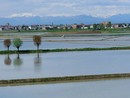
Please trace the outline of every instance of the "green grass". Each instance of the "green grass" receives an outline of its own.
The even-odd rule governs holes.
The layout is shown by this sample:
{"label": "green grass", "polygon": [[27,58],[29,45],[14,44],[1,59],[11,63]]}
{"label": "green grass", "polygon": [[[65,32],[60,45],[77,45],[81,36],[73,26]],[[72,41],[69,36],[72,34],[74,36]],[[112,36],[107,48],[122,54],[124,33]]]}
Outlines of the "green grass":
{"label": "green grass", "polygon": [[[130,50],[130,47],[112,47],[110,48],[82,48],[68,49],[53,49],[39,50],[39,54],[40,53],[44,53],[51,52],[63,52],[76,51],[97,51],[110,50]],[[19,53],[21,54],[26,54],[33,53],[37,53],[38,51],[36,50],[20,50]],[[0,51],[0,54],[14,54],[18,53],[16,50],[12,50],[8,51],[7,50],[3,51]]]}
{"label": "green grass", "polygon": [[113,29],[106,29],[100,31],[103,33],[130,33],[130,28],[117,28]]}
{"label": "green grass", "polygon": [[[81,30],[83,29],[71,29],[67,30],[61,29],[57,30],[59,29],[53,29],[51,30],[20,30],[20,32],[17,30],[12,30],[0,31],[0,33],[30,33],[43,32],[51,32],[49,33],[58,32],[81,32],[84,31],[82,32],[89,31],[93,31],[93,29]],[[107,29],[99,30],[95,30],[103,33],[130,33],[130,28],[112,28],[114,29],[109,28]]]}
{"label": "green grass", "polygon": [[70,82],[89,81],[96,80],[113,79],[128,78],[130,77],[130,73],[119,73],[117,74],[106,74],[92,75],[88,75],[72,76],[57,77],[37,78],[22,79],[18,79],[4,80],[0,80],[0,86],[15,86],[26,85],[30,85],[43,84],[52,83],[50,84],[55,83],[61,83]]}
{"label": "green grass", "polygon": [[0,31],[0,33],[24,33],[29,32],[27,33],[31,32],[29,33],[35,32],[33,33],[38,32],[76,32],[85,31],[87,30],[77,29],[71,29],[67,30],[61,29],[57,30],[59,29],[55,29],[51,30],[19,30],[21,31],[16,30],[12,30]]}
{"label": "green grass", "polygon": [[88,30],[76,29],[72,29],[66,30],[62,29],[58,30],[54,29],[56,30],[45,30],[45,32],[79,32],[86,31],[90,31],[92,30]]}

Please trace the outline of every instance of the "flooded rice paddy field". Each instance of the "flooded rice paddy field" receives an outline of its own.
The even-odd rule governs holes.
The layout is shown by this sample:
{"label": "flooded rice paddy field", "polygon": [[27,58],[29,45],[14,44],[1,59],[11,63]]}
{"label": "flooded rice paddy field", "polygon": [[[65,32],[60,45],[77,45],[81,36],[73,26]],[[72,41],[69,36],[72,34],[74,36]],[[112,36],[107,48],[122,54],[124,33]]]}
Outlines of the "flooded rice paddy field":
{"label": "flooded rice paddy field", "polygon": [[129,73],[130,71],[130,50],[122,50],[118,51],[94,51],[74,52],[68,52],[50,53],[34,54],[21,54],[18,56],[15,54],[7,56],[8,55],[0,55],[1,62],[0,67],[1,65],[0,72],[0,78],[1,80],[10,79],[17,79],[32,78],[51,77],[73,76],[78,75],[90,75],[103,74],[122,73]]}
{"label": "flooded rice paddy field", "polygon": [[[24,54],[16,55],[18,54],[4,55],[0,55],[0,80],[17,79],[37,78],[50,77],[74,76],[79,75],[92,75],[101,74],[124,73],[130,73],[130,50],[113,50],[111,51],[95,51],[73,52],[63,52],[34,54]],[[42,97],[49,98],[105,98],[129,98],[130,94],[130,84],[129,86],[130,79],[128,78],[126,79],[109,80],[82,82],[65,83],[51,84],[46,84],[19,86],[14,86],[0,87],[0,98],[42,98]],[[42,43],[39,49],[49,49],[72,48],[84,48],[88,47],[92,48],[116,47],[130,46],[130,36],[97,36],[75,37],[70,37],[66,36],[64,37],[43,37]],[[24,43],[20,49],[25,50],[31,50],[36,48],[33,43],[32,38],[27,38],[21,37]],[[3,45],[3,40],[6,38],[0,38],[0,50],[4,50],[6,49]],[[12,45],[9,49],[16,50]],[[14,39],[10,37],[12,40]]]}
{"label": "flooded rice paddy field", "polygon": [[25,97],[32,98],[43,98],[41,97],[50,98],[129,98],[130,94],[129,92],[130,90],[130,79],[119,79],[117,80],[112,80],[96,81],[82,82],[64,83],[53,84],[35,85],[22,86],[18,86],[10,87],[12,86],[4,87],[0,87],[0,98],[27,98]]}
{"label": "flooded rice paddy field", "polygon": [[[85,37],[43,37],[42,40],[42,44],[40,45],[40,49],[59,49],[63,48],[61,49],[68,48],[88,48],[86,47],[93,48],[97,48],[114,47],[126,47],[130,45],[130,36],[89,36]],[[29,50],[36,49],[36,47],[33,42],[32,38],[20,38],[23,40],[23,44],[20,48],[20,49],[25,50]],[[0,41],[0,50],[4,50],[6,49],[3,44],[3,40],[6,38],[1,38]],[[13,47],[13,44],[10,48],[11,50],[15,50],[16,48]],[[13,41],[13,38],[12,39]]]}

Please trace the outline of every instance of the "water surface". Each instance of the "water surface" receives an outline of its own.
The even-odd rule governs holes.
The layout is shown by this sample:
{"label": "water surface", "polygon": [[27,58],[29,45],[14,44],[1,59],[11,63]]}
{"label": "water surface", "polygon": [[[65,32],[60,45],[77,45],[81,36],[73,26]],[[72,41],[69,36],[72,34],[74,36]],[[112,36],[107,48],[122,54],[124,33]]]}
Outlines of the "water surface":
{"label": "water surface", "polygon": [[69,76],[82,75],[86,75],[103,74],[122,73],[129,73],[130,71],[130,51],[128,50],[122,50],[118,51],[94,51],[74,52],[63,52],[47,53],[43,53],[38,55],[36,54],[20,54],[19,57],[15,54],[16,55],[9,55],[9,57],[6,55],[0,55],[0,59],[1,59],[0,63],[1,68],[0,69],[0,79],[13,79],[30,78],[49,77]]}
{"label": "water surface", "polygon": [[[43,37],[42,42],[41,46],[40,44],[40,49],[59,49],[63,48],[61,49],[68,48],[88,48],[86,47],[93,48],[97,48],[114,47],[122,47],[126,46],[125,47],[130,45],[130,36],[90,36],[88,37],[64,37],[66,38],[60,37]],[[33,42],[32,38],[22,38],[23,42],[23,44],[20,48],[20,49],[25,50],[32,50],[36,49],[36,47]],[[0,38],[0,50],[4,50],[6,49],[3,44],[3,40],[6,38]],[[16,50],[16,48],[11,45],[10,49],[12,50]]]}
{"label": "water surface", "polygon": [[130,79],[120,79],[118,80],[112,80],[96,81],[84,82],[70,83],[54,84],[38,85],[24,86],[6,87],[0,87],[0,98],[27,98],[25,97],[32,98],[44,98],[42,97],[49,98],[129,98],[130,96],[130,92],[129,94],[130,88]]}

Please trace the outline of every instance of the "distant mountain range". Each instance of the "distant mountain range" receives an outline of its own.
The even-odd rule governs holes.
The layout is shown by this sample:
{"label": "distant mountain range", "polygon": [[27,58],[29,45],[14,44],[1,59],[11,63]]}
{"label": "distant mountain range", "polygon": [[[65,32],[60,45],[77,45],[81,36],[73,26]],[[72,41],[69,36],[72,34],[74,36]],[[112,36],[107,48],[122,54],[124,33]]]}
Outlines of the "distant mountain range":
{"label": "distant mountain range", "polygon": [[75,24],[73,23],[81,24],[79,23],[89,24],[100,23],[104,21],[111,21],[113,23],[130,23],[130,14],[118,14],[120,15],[115,15],[107,18],[103,18],[88,16],[84,15],[74,16],[64,17],[66,16],[46,16],[42,17],[36,16],[25,17],[27,16],[20,17],[4,18],[0,18],[0,25],[5,25],[3,24],[10,23],[12,25],[21,25],[26,24],[24,25],[37,24],[53,24],[51,23],[56,24]]}

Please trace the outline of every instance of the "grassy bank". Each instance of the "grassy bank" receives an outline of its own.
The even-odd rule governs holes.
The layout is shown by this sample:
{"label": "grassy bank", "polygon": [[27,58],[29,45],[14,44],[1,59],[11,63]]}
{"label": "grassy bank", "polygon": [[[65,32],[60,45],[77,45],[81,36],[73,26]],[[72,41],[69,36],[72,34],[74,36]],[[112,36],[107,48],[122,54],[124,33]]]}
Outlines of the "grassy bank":
{"label": "grassy bank", "polygon": [[[95,51],[108,50],[130,50],[130,47],[112,47],[108,48],[82,48],[68,49],[51,49],[39,50],[39,52],[40,53],[55,52],[63,52],[76,51]],[[19,52],[20,54],[24,54],[27,53],[25,54],[32,53],[37,53],[38,51],[36,50],[20,50]],[[15,50],[9,50],[11,51],[4,50],[6,51],[0,51],[0,54],[14,54],[19,53]]]}
{"label": "grassy bank", "polygon": [[76,32],[80,33],[84,32],[89,33],[89,32],[92,33],[96,32],[94,33],[130,33],[130,28],[107,28],[105,29],[97,30],[89,29],[83,30],[85,29],[59,29],[45,30],[18,30],[20,31],[16,30],[10,30],[0,31],[0,33],[32,33],[43,32],[58,33],[68,33],[66,34],[71,33],[75,33]]}
{"label": "grassy bank", "polygon": [[39,84],[56,83],[70,82],[83,81],[97,80],[112,79],[127,78],[129,78],[130,77],[130,73],[122,73],[120,74],[109,74],[93,75],[89,75],[73,76],[57,77],[41,78],[36,78],[24,79],[20,79],[4,80],[0,80],[0,86],[11,86],[24,85]]}
{"label": "grassy bank", "polygon": [[57,30],[59,29],[55,29],[51,30],[20,30],[22,31],[14,30],[4,31],[0,31],[0,35],[1,34],[11,33],[16,34],[14,33],[19,34],[29,33],[27,34],[32,33],[37,33],[37,32],[42,34],[43,33],[48,32],[50,34],[95,34],[96,33],[97,34],[102,33],[98,30],[96,30],[94,31],[90,29],[86,30],[78,29],[71,29],[67,30],[61,29]]}
{"label": "grassy bank", "polygon": [[103,33],[119,33],[117,34],[124,33],[130,33],[130,28],[112,28],[114,29],[107,28],[109,29],[99,30]]}

